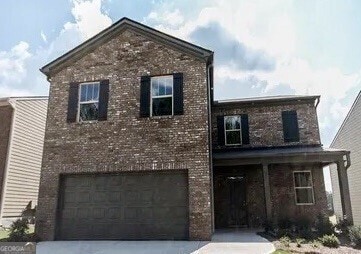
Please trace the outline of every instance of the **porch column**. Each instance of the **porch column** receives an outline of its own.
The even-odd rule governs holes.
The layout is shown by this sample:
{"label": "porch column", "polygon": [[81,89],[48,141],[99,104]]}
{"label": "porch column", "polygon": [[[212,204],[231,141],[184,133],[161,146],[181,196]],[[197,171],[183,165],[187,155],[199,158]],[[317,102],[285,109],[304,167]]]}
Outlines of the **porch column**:
{"label": "porch column", "polygon": [[270,192],[269,173],[269,165],[267,164],[262,164],[263,169],[263,173],[264,187],[265,196],[266,212],[267,220],[271,220],[272,214],[272,209]]}
{"label": "porch column", "polygon": [[343,215],[343,219],[347,219],[352,225],[353,223],[353,219],[352,212],[350,195],[349,188],[347,173],[347,170],[344,164],[344,160],[337,162],[338,179],[339,179],[340,194],[342,207]]}

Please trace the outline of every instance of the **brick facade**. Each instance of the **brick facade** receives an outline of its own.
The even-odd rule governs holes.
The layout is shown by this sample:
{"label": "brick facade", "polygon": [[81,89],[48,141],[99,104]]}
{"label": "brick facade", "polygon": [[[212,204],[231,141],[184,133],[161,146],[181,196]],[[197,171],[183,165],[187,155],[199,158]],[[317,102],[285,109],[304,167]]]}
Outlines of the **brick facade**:
{"label": "brick facade", "polygon": [[[280,105],[274,104],[264,104],[244,105],[218,105],[212,108],[212,132],[213,146],[215,149],[220,148],[225,148],[225,146],[220,146],[217,139],[218,135],[217,130],[217,116],[222,115],[233,115],[248,114],[250,140],[250,144],[242,147],[264,147],[296,145],[320,145],[320,139],[316,109],[313,100],[299,103],[295,102]],[[285,143],[283,137],[282,112],[288,110],[296,110],[297,112],[300,137],[300,141],[298,142]]]}
{"label": "brick facade", "polygon": [[0,106],[0,201],[2,197],[3,184],[5,171],[7,155],[8,155],[8,149],[10,138],[10,133],[12,121],[13,108],[10,106]]}
{"label": "brick facade", "polygon": [[[260,103],[252,102],[248,104],[231,104],[217,105],[212,108],[212,129],[213,149],[220,151],[226,149],[229,151],[240,149],[271,149],[275,147],[288,147],[309,146],[321,146],[316,109],[313,99],[304,102],[291,101],[287,103]],[[322,166],[321,164],[314,165],[306,164],[269,164],[269,176],[272,210],[272,219],[276,221],[282,217],[287,217],[293,219],[301,216],[308,217],[314,220],[318,214],[326,212],[327,205]],[[247,195],[246,200],[247,204],[248,224],[251,227],[259,227],[266,219],[266,210],[262,169],[262,165],[237,165],[232,167],[234,171],[244,173],[247,179],[246,190]],[[250,144],[244,145],[228,146],[218,143],[217,116],[240,115],[242,114],[248,114]],[[315,204],[311,205],[296,205],[294,185],[293,171],[310,170],[312,171]],[[299,142],[284,142],[283,134],[282,111],[288,111],[295,110],[297,114],[300,138]],[[218,171],[228,170],[227,167],[219,167]]]}
{"label": "brick facade", "polygon": [[[55,235],[56,214],[60,174],[74,173],[170,170],[188,169],[189,178],[189,193],[190,239],[210,240],[211,233],[210,173],[208,108],[206,62],[154,41],[128,29],[117,36],[66,67],[51,77],[50,92],[43,161],[40,185],[36,231],[42,240],[53,240]],[[139,118],[140,77],[144,75],[155,75],[170,74],[174,72],[182,72],[184,77],[184,114],[170,117]],[[66,123],[69,87],[69,83],[95,80],[109,79],[110,86],[107,121],[82,123]]]}
{"label": "brick facade", "polygon": [[[269,173],[271,188],[271,197],[273,216],[276,222],[279,219],[284,217],[294,219],[303,217],[307,217],[312,221],[314,221],[320,213],[325,214],[327,209],[327,201],[324,182],[323,169],[320,165],[271,165]],[[296,205],[295,200],[295,194],[293,174],[294,171],[301,171],[303,170],[310,170],[312,175],[314,196],[315,204],[311,205]]]}

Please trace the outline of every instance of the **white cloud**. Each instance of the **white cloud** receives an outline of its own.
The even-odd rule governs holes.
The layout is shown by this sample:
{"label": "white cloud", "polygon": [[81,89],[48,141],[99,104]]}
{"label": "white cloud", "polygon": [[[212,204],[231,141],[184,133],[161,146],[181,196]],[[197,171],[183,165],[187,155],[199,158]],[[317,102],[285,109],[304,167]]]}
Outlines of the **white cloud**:
{"label": "white cloud", "polygon": [[40,34],[42,39],[46,44],[47,42],[47,38],[44,32],[42,30]]}
{"label": "white cloud", "polygon": [[48,84],[44,75],[40,73],[39,68],[56,58],[107,27],[112,23],[110,17],[102,12],[101,8],[102,0],[72,0],[73,6],[71,10],[75,21],[66,22],[59,34],[53,41],[49,41],[42,30],[40,34],[44,42],[48,42],[46,46],[37,48],[31,54],[28,43],[24,42],[20,42],[7,52],[0,52],[0,96],[40,95],[47,94]]}
{"label": "white cloud", "polygon": [[184,18],[181,14],[178,8],[176,10],[169,12],[165,12],[161,13],[155,12],[154,11],[150,13],[149,14],[145,19],[145,21],[151,22],[155,22],[166,23],[166,24],[171,26],[172,27],[178,26],[184,23]]}
{"label": "white cloud", "polygon": [[19,94],[20,90],[18,86],[24,79],[26,77],[27,71],[25,65],[27,60],[31,57],[31,53],[29,51],[29,43],[22,41],[13,47],[8,51],[1,51],[0,54],[0,97],[5,96],[8,94],[12,95]]}
{"label": "white cloud", "polygon": [[[93,36],[105,28],[111,25],[112,21],[109,16],[101,11],[101,6],[102,0],[88,0],[90,1],[82,0],[73,0],[74,6],[71,11],[74,17],[76,22],[75,24],[79,31],[81,35],[83,40],[87,39]],[[68,29],[70,24],[67,25]]]}

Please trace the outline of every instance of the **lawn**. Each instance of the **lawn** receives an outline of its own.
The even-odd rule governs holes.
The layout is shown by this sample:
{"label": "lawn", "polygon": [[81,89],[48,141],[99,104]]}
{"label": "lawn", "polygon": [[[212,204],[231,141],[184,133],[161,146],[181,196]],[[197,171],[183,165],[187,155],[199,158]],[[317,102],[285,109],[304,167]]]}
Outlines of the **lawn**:
{"label": "lawn", "polygon": [[278,249],[271,254],[289,254],[292,253],[281,249]]}
{"label": "lawn", "polygon": [[[9,230],[5,230],[4,228],[0,228],[0,242],[3,239],[8,238],[9,234]],[[33,225],[29,225],[29,228],[28,233],[33,233],[34,231],[34,227]]]}

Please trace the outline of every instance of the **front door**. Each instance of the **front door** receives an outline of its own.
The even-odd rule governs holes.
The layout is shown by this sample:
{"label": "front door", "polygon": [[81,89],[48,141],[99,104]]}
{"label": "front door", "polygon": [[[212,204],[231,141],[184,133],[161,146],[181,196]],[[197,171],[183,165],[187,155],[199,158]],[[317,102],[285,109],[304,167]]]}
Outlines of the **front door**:
{"label": "front door", "polygon": [[246,197],[246,178],[244,175],[236,174],[231,174],[223,173],[215,176],[214,189],[215,218],[215,224],[216,228],[223,228],[244,227],[248,226],[247,216]]}
{"label": "front door", "polygon": [[246,201],[245,176],[240,176],[234,177],[230,176],[232,177],[227,177],[227,181],[229,188],[229,202],[228,225],[230,227],[242,227],[247,225]]}

